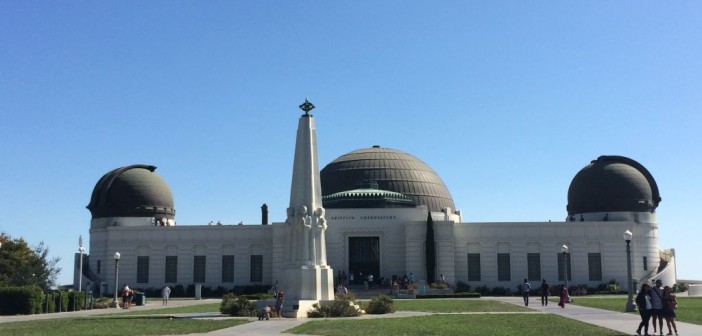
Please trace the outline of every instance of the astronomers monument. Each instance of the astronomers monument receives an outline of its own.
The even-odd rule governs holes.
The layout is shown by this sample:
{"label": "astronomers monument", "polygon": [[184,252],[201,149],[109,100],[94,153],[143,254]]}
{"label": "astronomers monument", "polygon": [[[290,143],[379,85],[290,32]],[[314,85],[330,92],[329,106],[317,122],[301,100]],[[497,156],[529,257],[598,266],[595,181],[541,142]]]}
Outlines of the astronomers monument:
{"label": "astronomers monument", "polygon": [[289,205],[285,222],[286,240],[285,250],[287,259],[286,266],[281,275],[281,288],[285,289],[286,302],[284,306],[283,315],[287,317],[307,317],[307,312],[313,305],[321,300],[333,300],[333,270],[326,262],[326,244],[325,237],[327,225],[323,206],[317,148],[316,129],[313,116],[309,112],[316,107],[307,100],[299,106],[305,113],[300,117],[298,125]]}

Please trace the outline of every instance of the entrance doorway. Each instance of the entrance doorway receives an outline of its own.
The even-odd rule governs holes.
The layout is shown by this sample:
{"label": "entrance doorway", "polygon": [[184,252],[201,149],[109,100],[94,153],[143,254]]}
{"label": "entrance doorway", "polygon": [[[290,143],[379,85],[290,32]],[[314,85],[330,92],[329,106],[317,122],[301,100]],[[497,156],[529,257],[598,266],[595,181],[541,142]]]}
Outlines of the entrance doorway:
{"label": "entrance doorway", "polygon": [[365,278],[369,273],[373,275],[376,282],[380,277],[380,262],[379,241],[379,237],[349,237],[349,271],[354,272],[355,282],[357,284],[362,284],[363,280],[360,276],[361,272]]}

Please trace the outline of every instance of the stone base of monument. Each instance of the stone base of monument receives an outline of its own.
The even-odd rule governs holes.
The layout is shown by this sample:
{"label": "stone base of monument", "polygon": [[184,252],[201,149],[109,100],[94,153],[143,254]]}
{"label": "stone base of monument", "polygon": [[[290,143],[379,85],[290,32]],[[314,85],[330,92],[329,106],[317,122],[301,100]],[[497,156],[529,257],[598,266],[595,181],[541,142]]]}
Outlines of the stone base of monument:
{"label": "stone base of monument", "polygon": [[284,291],[285,299],[283,307],[283,316],[292,318],[303,317],[307,317],[307,312],[312,309],[313,304],[323,301],[334,301],[334,286],[333,281],[334,273],[330,266],[308,265],[297,268],[289,268],[283,271],[285,281],[279,282],[279,289]]}
{"label": "stone base of monument", "polygon": [[308,317],[308,312],[314,309],[313,306],[315,304],[325,305],[329,305],[333,303],[333,300],[300,300],[295,302],[294,302],[287,306],[288,307],[284,306],[283,313],[283,317],[288,318],[304,318]]}

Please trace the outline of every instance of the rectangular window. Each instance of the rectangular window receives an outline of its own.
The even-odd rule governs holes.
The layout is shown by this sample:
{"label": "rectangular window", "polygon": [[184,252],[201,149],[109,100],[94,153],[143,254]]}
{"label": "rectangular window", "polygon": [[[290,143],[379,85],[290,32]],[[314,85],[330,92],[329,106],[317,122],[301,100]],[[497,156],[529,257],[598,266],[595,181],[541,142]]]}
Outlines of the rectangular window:
{"label": "rectangular window", "polygon": [[530,281],[537,281],[541,280],[541,274],[540,253],[527,253],[528,279]]}
{"label": "rectangular window", "polygon": [[588,253],[588,258],[589,280],[592,281],[602,281],[601,253]]}
{"label": "rectangular window", "polygon": [[498,253],[497,255],[498,281],[511,281],[510,255],[509,253]]}
{"label": "rectangular window", "polygon": [[646,271],[648,270],[647,261],[647,257],[645,256],[643,256],[643,270]]}
{"label": "rectangular window", "polygon": [[176,256],[166,256],[165,269],[165,282],[170,283],[175,283],[179,280],[177,278],[178,268],[178,257]]}
{"label": "rectangular window", "polygon": [[572,280],[571,265],[570,261],[571,257],[571,254],[557,253],[558,267],[558,281],[565,281],[565,272],[567,272],[567,277],[569,281]]}
{"label": "rectangular window", "polygon": [[149,281],[149,256],[138,256],[137,259],[137,278],[136,282],[139,283],[148,283]]}
{"label": "rectangular window", "polygon": [[250,270],[250,282],[262,282],[263,274],[263,255],[251,255],[250,259],[251,263]]}
{"label": "rectangular window", "polygon": [[206,256],[194,256],[193,273],[193,282],[198,283],[204,283],[206,280]]}
{"label": "rectangular window", "polygon": [[97,273],[100,274],[101,272],[101,262],[99,259],[97,262]]}
{"label": "rectangular window", "polygon": [[478,253],[467,253],[468,269],[468,281],[481,281],[481,275],[480,254]]}
{"label": "rectangular window", "polygon": [[234,255],[223,255],[222,258],[222,282],[234,282],[234,259],[235,261]]}

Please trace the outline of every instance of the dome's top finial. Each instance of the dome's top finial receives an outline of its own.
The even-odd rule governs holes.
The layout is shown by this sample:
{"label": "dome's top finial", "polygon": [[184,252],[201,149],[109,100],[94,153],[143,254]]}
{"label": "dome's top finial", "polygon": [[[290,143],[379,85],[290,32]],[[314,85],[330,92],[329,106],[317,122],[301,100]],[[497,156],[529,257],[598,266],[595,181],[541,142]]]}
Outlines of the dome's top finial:
{"label": "dome's top finial", "polygon": [[304,103],[300,105],[299,104],[299,108],[305,112],[305,115],[309,115],[309,111],[310,111],[316,107],[306,98]]}

